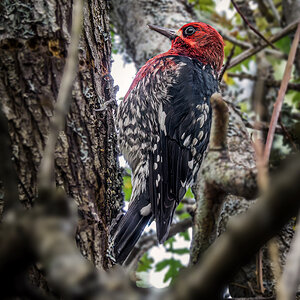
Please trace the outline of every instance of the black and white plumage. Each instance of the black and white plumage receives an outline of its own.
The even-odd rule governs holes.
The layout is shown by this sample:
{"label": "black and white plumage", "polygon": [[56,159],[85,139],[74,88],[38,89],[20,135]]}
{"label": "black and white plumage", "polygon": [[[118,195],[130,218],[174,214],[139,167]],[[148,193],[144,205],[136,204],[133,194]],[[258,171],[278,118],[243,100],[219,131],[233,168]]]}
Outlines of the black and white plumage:
{"label": "black and white plumage", "polygon": [[211,65],[200,62],[199,59],[175,54],[167,52],[152,59],[139,71],[124,100],[119,106],[117,119],[119,130],[119,141],[120,149],[132,170],[132,195],[127,213],[119,219],[113,227],[111,233],[110,255],[120,264],[124,261],[141,235],[146,225],[156,219],[157,236],[160,243],[166,240],[175,210],[190,185],[197,174],[209,142],[212,112],[209,100],[212,94],[218,90],[217,70]]}

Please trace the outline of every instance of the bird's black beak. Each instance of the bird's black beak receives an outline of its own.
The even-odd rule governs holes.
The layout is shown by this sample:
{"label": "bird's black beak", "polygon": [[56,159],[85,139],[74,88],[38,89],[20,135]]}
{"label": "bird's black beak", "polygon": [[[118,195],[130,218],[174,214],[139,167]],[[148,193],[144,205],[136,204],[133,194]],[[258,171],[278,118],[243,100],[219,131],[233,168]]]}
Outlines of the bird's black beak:
{"label": "bird's black beak", "polygon": [[150,29],[155,31],[167,37],[171,40],[173,40],[178,36],[175,31],[170,29],[157,26],[149,24],[148,26]]}

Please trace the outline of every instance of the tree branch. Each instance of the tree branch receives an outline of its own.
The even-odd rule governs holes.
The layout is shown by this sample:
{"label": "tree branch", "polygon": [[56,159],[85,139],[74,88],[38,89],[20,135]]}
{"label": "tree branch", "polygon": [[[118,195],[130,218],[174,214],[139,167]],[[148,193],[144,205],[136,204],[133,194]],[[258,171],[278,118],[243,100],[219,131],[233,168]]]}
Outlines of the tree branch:
{"label": "tree branch", "polygon": [[284,99],[284,98],[291,75],[293,65],[300,37],[300,22],[299,22],[289,55],[288,61],[287,61],[282,82],[278,94],[274,107],[266,143],[264,150],[264,160],[267,165],[269,158],[272,146],[275,130],[280,113]]}
{"label": "tree branch", "polygon": [[231,0],[231,2],[239,14],[250,29],[258,36],[262,39],[270,46],[274,49],[275,49],[274,45],[269,41],[255,28],[254,28],[243,14],[234,0]]}
{"label": "tree branch", "polygon": [[[228,67],[228,69],[229,69],[237,65],[248,58],[257,53],[269,45],[266,43],[256,47],[248,49],[233,59]],[[269,39],[269,42],[273,43],[277,41],[288,34],[295,29],[300,21],[299,19],[287,26],[279,32]]]}
{"label": "tree branch", "polygon": [[73,84],[73,81],[76,75],[78,66],[78,48],[80,36],[82,29],[83,1],[81,0],[74,1],[72,20],[71,40],[68,51],[68,55],[65,66],[58,95],[57,101],[54,110],[54,114],[50,122],[50,127],[48,137],[44,151],[44,154],[40,165],[40,169],[38,175],[38,183],[39,187],[48,188],[53,184],[54,172],[54,156],[56,143],[60,130],[63,130],[66,116],[68,113],[72,98],[70,95]]}
{"label": "tree branch", "polygon": [[[239,73],[235,73],[227,72],[228,77],[237,78],[240,80],[247,79],[251,80],[255,80],[258,78],[254,75],[243,72]],[[268,87],[280,87],[282,81],[280,80],[266,79],[265,82]],[[298,83],[289,82],[287,88],[289,90],[291,90],[300,91],[300,84]]]}
{"label": "tree branch", "polygon": [[187,272],[184,272],[177,280],[171,295],[172,299],[217,299],[223,287],[241,266],[245,264],[258,250],[264,244],[281,229],[288,220],[294,216],[300,205],[298,199],[300,192],[299,178],[300,174],[300,159],[299,156],[287,164],[285,168],[272,182],[269,189],[264,194],[247,212],[245,215],[233,217],[229,222],[226,230],[203,255],[199,263]]}
{"label": "tree branch", "polygon": [[222,79],[224,74],[226,71],[234,54],[235,50],[235,45],[234,45],[231,50],[228,56],[225,64],[222,68],[218,78],[218,79],[220,83]]}

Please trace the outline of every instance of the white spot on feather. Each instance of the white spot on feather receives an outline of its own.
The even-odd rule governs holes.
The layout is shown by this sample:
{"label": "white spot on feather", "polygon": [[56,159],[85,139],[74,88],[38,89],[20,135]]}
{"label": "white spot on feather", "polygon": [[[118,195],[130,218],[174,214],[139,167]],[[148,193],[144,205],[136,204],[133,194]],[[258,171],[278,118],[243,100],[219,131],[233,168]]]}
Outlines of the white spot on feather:
{"label": "white spot on feather", "polygon": [[194,146],[198,143],[198,139],[196,138],[194,138],[192,144]]}
{"label": "white spot on feather", "polygon": [[194,157],[196,154],[196,150],[193,146],[191,149],[191,152]]}
{"label": "white spot on feather", "polygon": [[209,107],[206,102],[204,105],[204,109],[208,114],[209,110]]}
{"label": "white spot on feather", "polygon": [[191,169],[193,169],[193,163],[194,163],[193,159],[190,161],[188,161],[188,167]]}
{"label": "white spot on feather", "polygon": [[183,144],[186,148],[190,143],[190,140],[191,136],[189,134],[188,138],[187,136]]}
{"label": "white spot on feather", "polygon": [[[124,127],[128,126],[130,122],[129,116],[128,118],[127,116],[124,122]],[[120,127],[121,127],[121,126],[120,125]]]}
{"label": "white spot on feather", "polygon": [[155,171],[158,167],[158,164],[156,163],[154,163],[154,169]]}
{"label": "white spot on feather", "polygon": [[166,132],[166,128],[165,124],[166,114],[163,110],[163,106],[164,105],[160,104],[158,113],[158,117],[161,130],[166,134],[164,135],[168,134]]}
{"label": "white spot on feather", "polygon": [[151,203],[150,203],[144,207],[140,210],[140,214],[143,216],[148,216],[151,212]]}
{"label": "white spot on feather", "polygon": [[201,115],[197,120],[199,123],[200,128],[202,128],[204,124],[205,121],[204,120],[205,116],[204,118],[204,115]]}
{"label": "white spot on feather", "polygon": [[200,131],[198,135],[198,139],[201,140],[203,136],[203,131]]}

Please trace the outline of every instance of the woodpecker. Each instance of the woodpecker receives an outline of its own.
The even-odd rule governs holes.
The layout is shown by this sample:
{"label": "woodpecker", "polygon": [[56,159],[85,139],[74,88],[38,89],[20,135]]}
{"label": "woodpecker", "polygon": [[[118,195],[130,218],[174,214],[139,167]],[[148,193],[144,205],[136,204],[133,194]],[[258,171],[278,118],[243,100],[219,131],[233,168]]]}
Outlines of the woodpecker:
{"label": "woodpecker", "polygon": [[171,39],[172,45],[170,50],[151,59],[140,69],[118,109],[117,118],[117,123],[119,130],[119,143],[120,149],[132,170],[132,193],[127,213],[119,216],[111,227],[110,248],[109,253],[117,263],[122,264],[138,240],[147,224],[151,223],[155,218],[158,242],[163,243],[167,238],[175,209],[192,183],[196,176],[206,151],[209,141],[212,113],[209,99],[213,93],[218,91],[218,74],[223,63],[224,55],[224,44],[221,35],[209,25],[201,22],[195,22],[184,25],[176,32],[172,30],[152,25],[148,26],[153,30]]}

